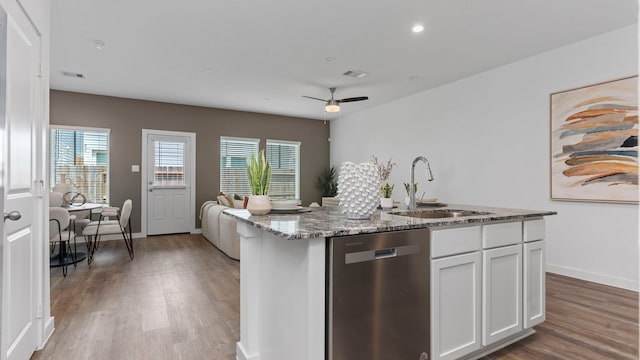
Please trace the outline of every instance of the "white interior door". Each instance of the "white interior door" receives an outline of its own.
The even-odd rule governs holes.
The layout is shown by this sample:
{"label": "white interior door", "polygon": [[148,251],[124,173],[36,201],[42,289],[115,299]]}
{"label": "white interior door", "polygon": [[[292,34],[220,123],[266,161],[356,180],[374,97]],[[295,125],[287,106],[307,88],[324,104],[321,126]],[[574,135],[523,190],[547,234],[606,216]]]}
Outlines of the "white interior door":
{"label": "white interior door", "polygon": [[146,137],[146,155],[147,207],[147,234],[152,235],[190,232],[193,227],[195,210],[192,201],[192,181],[194,181],[192,171],[195,134],[186,135],[170,134],[148,133]]}
{"label": "white interior door", "polygon": [[24,13],[15,9],[9,13],[6,24],[7,38],[6,57],[6,74],[5,127],[3,135],[4,165],[3,177],[4,189],[3,196],[5,213],[21,214],[20,219],[4,221],[2,265],[2,304],[1,359],[18,360],[29,359],[37,345],[37,306],[38,261],[43,261],[35,256],[42,247],[42,218],[38,215],[42,210],[42,204],[37,193],[42,190],[42,185],[36,180],[39,174],[38,141],[38,132],[43,114],[39,109],[42,103],[40,73],[40,36]]}

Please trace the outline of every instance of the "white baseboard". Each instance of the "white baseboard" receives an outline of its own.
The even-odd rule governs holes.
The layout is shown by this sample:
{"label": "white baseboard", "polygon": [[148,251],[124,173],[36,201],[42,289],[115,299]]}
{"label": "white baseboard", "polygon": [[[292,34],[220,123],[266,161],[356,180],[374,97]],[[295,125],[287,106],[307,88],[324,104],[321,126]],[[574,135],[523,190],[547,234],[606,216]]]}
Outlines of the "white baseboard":
{"label": "white baseboard", "polygon": [[627,279],[592,273],[577,269],[551,264],[546,264],[546,271],[553,273],[566,276],[580,279],[606,285],[625,289],[635,291],[639,291],[639,281]]}
{"label": "white baseboard", "polygon": [[236,345],[236,360],[260,360],[260,355],[258,354],[248,355],[246,351],[242,345],[241,342],[237,342]]}
{"label": "white baseboard", "polygon": [[[122,236],[119,234],[114,234],[110,235],[104,235],[101,237],[101,241],[103,240],[107,241],[116,240],[122,240]],[[132,233],[132,238],[136,239],[137,238],[144,238],[147,236],[146,235],[140,232],[136,233]],[[202,229],[198,228],[190,232],[192,234],[202,234]]]}
{"label": "white baseboard", "polygon": [[43,339],[42,343],[38,346],[37,350],[42,350],[52,335],[55,329],[55,322],[54,317],[49,317],[46,322],[44,326],[43,333]]}
{"label": "white baseboard", "polygon": [[[122,240],[122,235],[118,234],[112,234],[110,235],[102,235],[100,238],[101,241],[107,241],[118,240]],[[132,238],[136,239],[137,238],[144,238],[145,236],[141,233],[132,233]]]}

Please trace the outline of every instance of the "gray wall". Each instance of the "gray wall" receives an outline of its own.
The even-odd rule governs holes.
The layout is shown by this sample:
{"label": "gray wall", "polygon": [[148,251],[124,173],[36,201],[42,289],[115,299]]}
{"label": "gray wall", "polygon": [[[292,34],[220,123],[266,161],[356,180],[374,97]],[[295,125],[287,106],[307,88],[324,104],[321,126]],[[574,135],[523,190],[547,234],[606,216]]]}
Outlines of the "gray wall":
{"label": "gray wall", "polygon": [[313,201],[320,201],[321,193],[315,186],[316,178],[329,163],[329,124],[322,121],[255,113],[120,98],[52,90],[50,96],[50,125],[98,127],[111,129],[110,146],[110,203],[119,207],[128,197],[133,200],[132,228],[134,232],[140,232],[141,173],[131,173],[131,165],[141,164],[142,129],[170,130],[196,133],[196,222],[196,227],[201,227],[197,217],[200,206],[204,201],[215,199],[219,191],[219,136],[259,138],[261,148],[265,147],[267,139],[301,141],[301,180],[300,187],[302,204],[307,205]]}

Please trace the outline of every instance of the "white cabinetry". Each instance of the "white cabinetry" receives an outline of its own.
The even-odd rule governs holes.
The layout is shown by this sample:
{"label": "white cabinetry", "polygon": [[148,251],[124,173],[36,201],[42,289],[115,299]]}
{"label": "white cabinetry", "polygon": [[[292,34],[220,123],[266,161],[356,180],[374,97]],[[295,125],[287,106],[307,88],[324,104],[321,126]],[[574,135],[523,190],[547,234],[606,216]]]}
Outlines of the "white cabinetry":
{"label": "white cabinetry", "polygon": [[483,251],[483,345],[488,345],[517,333],[522,330],[522,244],[496,248]]}
{"label": "white cabinetry", "polygon": [[481,271],[480,236],[480,226],[431,231],[431,257],[441,257],[431,260],[431,359],[447,360],[459,358],[479,349],[481,344]]}
{"label": "white cabinetry", "polygon": [[545,320],[545,296],[544,219],[537,219],[453,228],[439,228],[431,231],[431,312],[431,359],[446,360],[483,356],[533,333],[529,328]]}
{"label": "white cabinetry", "polygon": [[545,320],[545,295],[546,291],[545,274],[545,261],[544,220],[524,221],[524,262],[523,266],[524,272],[523,280],[524,292],[523,306],[524,316],[524,328],[530,328],[540,323]]}
{"label": "white cabinetry", "polygon": [[481,279],[481,260],[480,251],[433,260],[431,270],[432,316],[431,328],[432,340],[432,359],[456,359],[480,348]]}
{"label": "white cabinetry", "polygon": [[482,343],[486,346],[520,332],[523,328],[522,323],[522,222],[511,222],[509,223],[483,225],[483,306],[482,315],[483,329]]}

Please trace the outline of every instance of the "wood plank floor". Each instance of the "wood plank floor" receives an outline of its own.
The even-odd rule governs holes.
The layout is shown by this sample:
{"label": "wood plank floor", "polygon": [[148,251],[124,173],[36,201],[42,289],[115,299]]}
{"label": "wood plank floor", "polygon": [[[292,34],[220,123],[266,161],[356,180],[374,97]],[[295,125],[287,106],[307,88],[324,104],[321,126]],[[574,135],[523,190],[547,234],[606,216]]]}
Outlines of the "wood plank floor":
{"label": "wood plank floor", "polygon": [[[235,343],[239,338],[239,262],[229,258],[198,235],[170,235],[135,240],[136,258],[130,261],[121,241],[104,242],[96,254],[95,263],[89,268],[85,262],[69,269],[68,277],[64,278],[60,268],[51,270],[51,312],[56,319],[56,330],[44,349],[34,354],[31,359],[150,359],[235,360]],[[638,293],[555,275],[547,274],[547,321],[536,327],[536,334],[487,357],[493,359],[638,359]]]}

